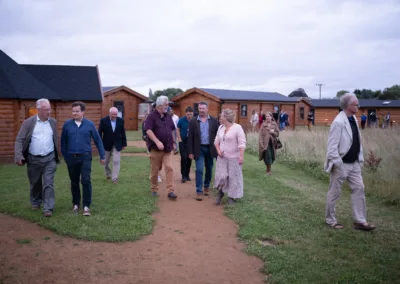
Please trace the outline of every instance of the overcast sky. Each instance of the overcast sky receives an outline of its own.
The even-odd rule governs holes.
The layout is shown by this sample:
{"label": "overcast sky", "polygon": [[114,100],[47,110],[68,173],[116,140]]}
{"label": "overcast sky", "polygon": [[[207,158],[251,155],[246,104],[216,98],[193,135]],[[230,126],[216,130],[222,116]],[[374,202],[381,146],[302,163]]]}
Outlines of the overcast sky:
{"label": "overcast sky", "polygon": [[346,89],[352,91],[356,88],[382,89],[400,82],[400,0],[270,0],[200,0],[125,0],[84,0],[55,1],[47,0],[0,0],[0,48],[20,64],[99,65],[102,86],[125,85],[147,96],[151,87],[153,91],[170,87],[182,88],[203,87],[268,91],[278,92],[287,95],[296,88],[304,88],[309,96],[317,98],[320,94],[316,83],[323,83],[322,97],[335,97],[337,90]]}

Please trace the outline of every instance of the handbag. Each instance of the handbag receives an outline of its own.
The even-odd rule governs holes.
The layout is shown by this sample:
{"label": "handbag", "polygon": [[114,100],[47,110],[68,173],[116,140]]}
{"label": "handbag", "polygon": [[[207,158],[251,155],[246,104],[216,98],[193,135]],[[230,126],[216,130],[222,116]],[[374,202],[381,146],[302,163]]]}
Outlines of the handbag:
{"label": "handbag", "polygon": [[276,136],[275,141],[276,139],[275,148],[278,149],[282,148],[282,144],[279,138],[277,137]]}

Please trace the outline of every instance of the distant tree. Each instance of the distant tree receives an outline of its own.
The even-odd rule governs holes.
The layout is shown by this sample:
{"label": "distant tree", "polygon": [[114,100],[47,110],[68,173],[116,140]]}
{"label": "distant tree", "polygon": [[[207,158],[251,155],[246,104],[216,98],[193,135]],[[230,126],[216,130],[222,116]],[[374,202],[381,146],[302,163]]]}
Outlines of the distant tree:
{"label": "distant tree", "polygon": [[156,97],[158,97],[162,95],[167,96],[169,99],[170,100],[175,96],[180,94],[184,92],[179,88],[168,88],[163,90],[158,90],[154,92],[154,94],[149,98],[154,101],[158,98]]}
{"label": "distant tree", "polygon": [[308,97],[308,96],[304,90],[303,88],[300,88],[296,89],[290,93],[288,97]]}
{"label": "distant tree", "polygon": [[386,88],[384,89],[383,93],[380,94],[379,99],[386,100],[391,100],[400,99],[400,85],[393,85],[392,87]]}
{"label": "distant tree", "polygon": [[381,94],[381,90],[373,91],[369,89],[365,89],[359,90],[361,89],[356,89],[355,88],[354,93],[357,97],[357,98],[362,99],[375,99]]}
{"label": "distant tree", "polygon": [[345,90],[341,90],[337,92],[336,97],[339,98],[345,94],[347,93],[351,93],[349,91]]}
{"label": "distant tree", "polygon": [[153,97],[153,93],[151,87],[149,90],[149,98]]}

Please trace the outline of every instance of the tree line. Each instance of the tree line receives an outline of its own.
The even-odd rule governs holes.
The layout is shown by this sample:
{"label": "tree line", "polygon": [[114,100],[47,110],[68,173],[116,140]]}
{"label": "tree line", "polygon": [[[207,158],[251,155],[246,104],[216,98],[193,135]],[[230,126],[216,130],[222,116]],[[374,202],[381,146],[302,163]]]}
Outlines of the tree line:
{"label": "tree line", "polygon": [[[374,91],[369,89],[356,89],[352,92],[360,99],[370,99],[389,100],[393,100],[400,99],[400,85],[394,85],[391,87],[385,88],[383,91],[379,90]],[[339,98],[345,94],[346,93],[352,93],[346,90],[340,90],[339,92],[338,90],[336,97]]]}

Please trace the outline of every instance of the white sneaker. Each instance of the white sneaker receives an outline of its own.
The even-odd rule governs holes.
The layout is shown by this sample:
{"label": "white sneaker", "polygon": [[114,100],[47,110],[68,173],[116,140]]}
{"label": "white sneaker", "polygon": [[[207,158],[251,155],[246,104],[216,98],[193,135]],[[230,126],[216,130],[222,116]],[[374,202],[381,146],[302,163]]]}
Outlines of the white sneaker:
{"label": "white sneaker", "polygon": [[83,216],[90,216],[91,215],[90,210],[87,206],[85,206],[83,212]]}
{"label": "white sneaker", "polygon": [[158,183],[161,183],[162,181],[161,176],[158,176]]}

